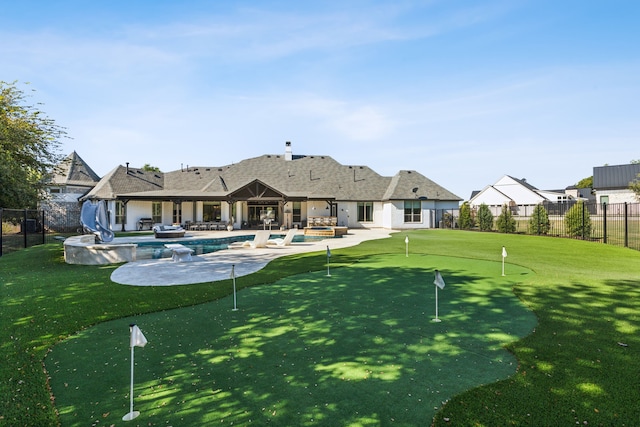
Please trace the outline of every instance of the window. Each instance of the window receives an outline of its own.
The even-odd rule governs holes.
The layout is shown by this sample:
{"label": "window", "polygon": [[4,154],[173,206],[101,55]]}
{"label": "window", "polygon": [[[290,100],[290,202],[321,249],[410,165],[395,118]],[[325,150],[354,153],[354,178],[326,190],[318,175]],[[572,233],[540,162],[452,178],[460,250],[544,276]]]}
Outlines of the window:
{"label": "window", "polygon": [[214,202],[203,202],[203,222],[211,222],[215,221],[219,222],[221,219],[221,202],[218,201]]}
{"label": "window", "polygon": [[418,200],[410,200],[404,202],[404,223],[422,223],[421,214],[421,202]]}
{"label": "window", "polygon": [[600,196],[600,204],[605,205],[605,204],[609,204],[609,196]]}
{"label": "window", "polygon": [[356,219],[361,222],[369,222],[373,221],[373,202],[358,202],[357,207],[358,214]]}
{"label": "window", "polygon": [[182,214],[181,203],[178,203],[174,202],[173,205],[173,213],[172,220],[173,224],[179,224],[182,222],[181,219]]}
{"label": "window", "polygon": [[152,219],[153,223],[162,223],[162,202],[159,202],[155,201],[153,202],[152,203]]}
{"label": "window", "polygon": [[125,224],[126,222],[126,204],[121,201],[116,201],[115,204],[115,223],[118,224]]}
{"label": "window", "polygon": [[293,223],[297,223],[301,222],[301,202],[293,202],[292,217],[292,219]]}

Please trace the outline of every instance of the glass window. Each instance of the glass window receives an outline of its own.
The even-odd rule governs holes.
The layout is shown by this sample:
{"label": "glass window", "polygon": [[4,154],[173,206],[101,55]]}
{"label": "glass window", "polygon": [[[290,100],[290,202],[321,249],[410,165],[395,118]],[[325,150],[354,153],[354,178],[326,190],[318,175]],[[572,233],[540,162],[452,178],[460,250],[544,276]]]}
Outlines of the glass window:
{"label": "glass window", "polygon": [[125,223],[126,213],[126,204],[121,201],[116,201],[115,206],[115,223],[118,224],[123,224]]}
{"label": "glass window", "polygon": [[607,204],[609,204],[609,196],[600,196],[600,202],[602,205]]}
{"label": "glass window", "polygon": [[219,222],[221,219],[221,202],[218,201],[214,202],[203,202],[203,222],[212,222],[214,221]]}
{"label": "glass window", "polygon": [[404,202],[404,223],[422,223],[421,216],[421,202],[418,200],[410,200]]}
{"label": "glass window", "polygon": [[155,201],[153,202],[152,203],[152,219],[153,223],[161,223],[162,221],[162,202]]}
{"label": "glass window", "polygon": [[369,222],[373,221],[373,202],[358,202],[357,207],[358,213],[357,220],[361,222]]}
{"label": "glass window", "polygon": [[293,202],[292,216],[292,220],[294,223],[301,222],[301,202]]}

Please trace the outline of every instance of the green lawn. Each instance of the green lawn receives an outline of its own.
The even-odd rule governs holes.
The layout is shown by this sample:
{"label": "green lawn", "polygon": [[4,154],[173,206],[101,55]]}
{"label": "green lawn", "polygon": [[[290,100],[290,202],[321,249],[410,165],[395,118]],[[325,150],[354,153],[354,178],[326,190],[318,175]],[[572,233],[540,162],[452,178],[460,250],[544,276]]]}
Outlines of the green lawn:
{"label": "green lawn", "polygon": [[[517,373],[505,379],[455,395],[436,415],[435,425],[640,425],[638,352],[640,253],[628,249],[567,239],[440,230],[409,232],[411,259],[424,259],[424,265],[400,268],[415,277],[427,276],[428,286],[432,281],[432,269],[439,259],[448,284],[441,294],[441,324],[430,323],[429,294],[408,296],[414,307],[423,296],[425,305],[419,329],[406,328],[414,339],[441,336],[451,342],[460,338],[449,328],[486,327],[473,318],[466,319],[455,317],[464,310],[479,309],[484,305],[494,306],[498,313],[510,304],[499,284],[507,283],[524,304],[533,310],[539,321],[534,333],[506,346],[518,359]],[[217,300],[231,291],[230,281],[182,287],[135,288],[113,284],[108,279],[113,267],[68,266],[62,261],[60,245],[46,245],[0,257],[1,311],[0,426],[56,426],[59,420],[49,399],[48,384],[42,365],[49,348],[64,338],[98,323],[64,345],[100,335],[100,331],[114,331],[109,345],[128,353],[118,336],[131,318],[148,319],[138,315]],[[239,281],[240,287],[280,282],[243,291],[242,309],[220,324],[220,336],[209,336],[194,364],[231,355],[218,352],[214,339],[237,337],[243,348],[259,339],[239,325],[251,323],[252,307],[269,296],[282,296],[278,290],[294,290],[301,278],[322,275],[325,260],[323,256],[301,255],[275,261],[262,271]],[[391,274],[398,274],[398,266],[376,266],[390,254],[404,254],[404,233],[389,239],[365,243],[357,247],[335,251],[332,258],[335,280],[360,272],[342,284],[349,285],[373,274],[373,283],[387,283]],[[380,333],[387,323],[372,321],[395,306],[386,296],[375,303],[353,300],[351,304],[363,324],[376,324],[367,342],[377,337],[390,339]],[[261,307],[261,317],[270,316],[272,320],[256,323],[257,330],[268,331],[283,327],[285,338],[300,337],[300,331],[286,329],[288,319],[299,330],[296,318],[306,318],[291,306],[278,306],[278,314]],[[153,359],[159,350],[175,364],[175,352],[161,346],[168,340],[153,325],[148,331],[149,346],[137,350],[139,373],[143,375],[145,358]],[[485,259],[499,270],[500,247],[505,244],[509,253],[505,283],[485,273],[476,276],[466,265]],[[335,391],[346,400],[355,396],[335,377],[341,366],[334,364],[315,371],[321,380],[324,396],[333,397],[331,385],[341,384]],[[165,399],[162,395],[144,395],[155,379],[172,370],[158,370],[155,363],[148,377],[140,376],[142,392],[136,406],[147,410]],[[230,395],[228,412],[257,410],[250,405],[260,401],[260,396]],[[113,404],[127,407],[126,386],[119,383],[126,376],[127,355],[117,365],[125,364],[124,372],[114,381]],[[290,406],[264,408],[273,415],[255,419],[257,425],[291,419]],[[308,409],[320,402],[298,393],[281,401],[300,400],[298,408]],[[379,402],[413,412],[420,402],[403,409],[407,399],[379,398]],[[227,300],[192,308],[217,307],[221,316],[231,316]],[[428,365],[428,358],[412,365],[416,372],[414,380],[432,386],[428,379],[416,375]],[[485,280],[502,290],[497,296],[486,289],[476,295],[464,295],[459,292],[482,290]],[[378,389],[387,383],[358,366],[350,366],[346,372],[360,372],[378,382]],[[100,413],[97,405],[92,410],[102,425],[107,417],[121,417],[125,413]],[[61,402],[62,419],[83,409]],[[226,394],[229,384],[218,384],[207,401]],[[395,424],[378,413],[371,420],[371,425]],[[522,333],[510,332],[489,345],[495,347]],[[297,356],[301,358],[306,341],[301,338],[292,345]],[[65,369],[61,365],[51,379],[55,390]],[[389,354],[402,354],[398,342],[389,341]],[[397,382],[396,392],[411,386],[411,380]],[[249,351],[246,357],[257,364],[264,358]],[[382,355],[388,341],[382,341],[372,360]],[[378,405],[374,399],[363,413],[372,415]],[[460,363],[470,370],[462,379],[477,373],[471,364]],[[304,416],[340,412],[319,409]],[[522,274],[512,277],[510,264],[515,264]],[[350,344],[356,349],[363,347],[362,338]],[[411,425],[411,419],[402,417],[397,424]],[[152,315],[159,319],[170,316],[169,312]],[[57,347],[46,363],[55,362]],[[403,256],[394,256],[388,259],[402,263]],[[418,311],[406,309],[415,321]],[[342,338],[351,336],[335,326]],[[373,307],[390,307],[378,314]],[[371,262],[374,269],[359,270]],[[314,296],[321,300],[326,295],[318,292]],[[426,408],[422,416],[427,417],[432,408]],[[464,280],[455,272],[466,271]],[[123,319],[119,322],[101,323],[112,319]],[[344,417],[344,426],[353,419]],[[452,395],[462,389],[451,389]]]}

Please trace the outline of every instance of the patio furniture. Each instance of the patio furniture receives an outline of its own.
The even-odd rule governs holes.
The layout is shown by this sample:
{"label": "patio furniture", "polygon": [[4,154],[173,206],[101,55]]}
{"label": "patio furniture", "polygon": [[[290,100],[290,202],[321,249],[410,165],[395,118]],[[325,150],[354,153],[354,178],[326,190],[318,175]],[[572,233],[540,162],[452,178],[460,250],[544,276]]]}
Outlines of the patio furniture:
{"label": "patio furniture", "polygon": [[160,225],[153,227],[154,234],[156,238],[177,238],[184,237],[186,231],[182,227],[178,226],[168,226]]}
{"label": "patio furniture", "polygon": [[153,222],[152,218],[140,218],[137,222],[137,230],[140,231],[144,230],[145,227],[148,227],[150,231],[151,230],[153,226]]}
{"label": "patio furniture", "polygon": [[172,260],[175,262],[187,262],[192,260],[191,254],[195,251],[181,244],[165,244],[164,246],[172,251]]}
{"label": "patio furniture", "polygon": [[242,242],[237,242],[229,244],[227,247],[231,249],[236,248],[265,248],[269,239],[270,233],[268,230],[260,230],[256,232],[253,240],[249,240]]}
{"label": "patio furniture", "polygon": [[289,229],[284,238],[280,238],[270,239],[267,240],[267,245],[285,246],[289,246],[297,232],[297,230],[295,229]]}

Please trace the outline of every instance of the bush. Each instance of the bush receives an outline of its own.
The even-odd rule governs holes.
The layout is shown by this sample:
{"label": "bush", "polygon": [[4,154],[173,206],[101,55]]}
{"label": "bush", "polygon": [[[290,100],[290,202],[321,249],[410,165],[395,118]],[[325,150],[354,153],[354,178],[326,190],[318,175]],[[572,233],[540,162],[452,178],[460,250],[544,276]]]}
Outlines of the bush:
{"label": "bush", "polygon": [[468,202],[464,202],[460,208],[460,229],[472,229],[475,225],[475,220],[471,214],[471,210],[470,206]]}
{"label": "bush", "polygon": [[547,211],[542,204],[538,204],[534,209],[528,224],[528,231],[530,234],[545,235],[549,233],[550,227],[550,222]]}
{"label": "bush", "polygon": [[568,235],[572,237],[577,237],[586,238],[591,236],[591,224],[590,215],[583,201],[579,201],[571,207],[565,216],[565,228]]}
{"label": "bush", "polygon": [[479,207],[477,216],[478,220],[478,224],[481,231],[491,231],[493,228],[493,223],[494,217],[487,205],[483,203]]}
{"label": "bush", "polygon": [[496,226],[499,232],[506,233],[515,233],[516,229],[516,222],[509,208],[506,204],[503,204],[501,213],[498,217],[496,221]]}

